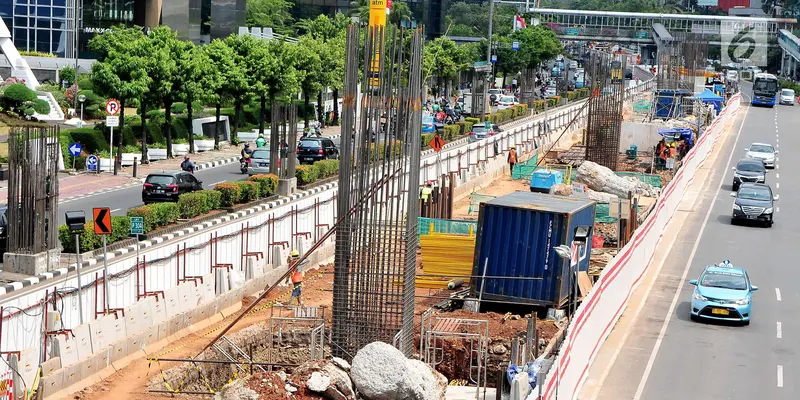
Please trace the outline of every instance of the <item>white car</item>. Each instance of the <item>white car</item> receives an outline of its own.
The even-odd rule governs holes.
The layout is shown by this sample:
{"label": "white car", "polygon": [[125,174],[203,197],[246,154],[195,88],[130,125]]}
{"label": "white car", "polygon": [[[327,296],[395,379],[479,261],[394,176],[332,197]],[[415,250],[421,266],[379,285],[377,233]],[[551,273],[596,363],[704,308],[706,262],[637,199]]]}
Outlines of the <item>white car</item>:
{"label": "white car", "polygon": [[775,168],[776,156],[778,153],[771,144],[759,143],[752,143],[746,150],[746,157],[761,160],[766,168]]}
{"label": "white car", "polygon": [[500,96],[499,101],[498,99],[497,106],[498,110],[503,110],[514,106],[518,104],[515,100],[514,96],[510,96],[504,95],[505,96]]}
{"label": "white car", "polygon": [[545,95],[547,97],[552,97],[557,95],[557,91],[555,86],[549,86],[546,88]]}
{"label": "white car", "polygon": [[782,89],[780,95],[780,104],[784,104],[794,106],[795,102],[795,94],[794,90],[790,89]]}
{"label": "white car", "polygon": [[726,75],[726,79],[732,81],[738,81],[738,71],[733,70],[729,70]]}

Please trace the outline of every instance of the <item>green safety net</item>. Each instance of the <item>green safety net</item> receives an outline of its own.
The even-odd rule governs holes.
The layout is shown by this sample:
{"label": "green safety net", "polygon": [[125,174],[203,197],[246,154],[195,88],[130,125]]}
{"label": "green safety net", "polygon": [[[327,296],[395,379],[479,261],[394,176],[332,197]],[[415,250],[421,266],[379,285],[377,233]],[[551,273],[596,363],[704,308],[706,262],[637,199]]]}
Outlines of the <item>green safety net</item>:
{"label": "green safety net", "polygon": [[658,188],[662,188],[662,181],[661,176],[652,174],[648,174],[632,172],[622,171],[624,172],[616,172],[617,176],[630,177],[634,177],[638,179],[642,182]]}
{"label": "green safety net", "polygon": [[[610,204],[608,203],[596,203],[596,209],[595,222],[604,223],[616,223],[619,219],[616,217],[612,217],[609,210]],[[643,207],[639,205],[637,213],[641,211]],[[613,206],[618,207],[617,202]]]}
{"label": "green safety net", "polygon": [[534,171],[536,170],[538,161],[538,152],[528,160],[522,163],[517,164],[514,169],[512,173],[512,179],[517,180],[522,179],[527,180],[531,180]]}
{"label": "green safety net", "polygon": [[418,217],[418,234],[421,235],[431,234],[431,224],[433,224],[433,232],[441,234],[470,235],[470,226],[473,234],[474,234],[477,226],[477,222],[473,221],[449,220],[428,218]]}
{"label": "green safety net", "polygon": [[644,99],[638,99],[633,102],[633,112],[636,113],[649,113],[651,106],[651,104],[650,100]]}
{"label": "green safety net", "polygon": [[489,201],[497,196],[483,195],[474,192],[470,194],[470,203],[468,213],[470,216],[474,212],[478,212],[480,203]]}

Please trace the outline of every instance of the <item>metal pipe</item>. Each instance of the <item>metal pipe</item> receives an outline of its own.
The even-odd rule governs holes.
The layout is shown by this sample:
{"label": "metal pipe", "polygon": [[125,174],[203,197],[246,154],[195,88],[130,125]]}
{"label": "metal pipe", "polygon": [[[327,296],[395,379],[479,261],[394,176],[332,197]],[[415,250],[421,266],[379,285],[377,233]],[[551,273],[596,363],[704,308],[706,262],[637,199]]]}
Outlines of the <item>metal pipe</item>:
{"label": "metal pipe", "polygon": [[478,302],[477,309],[478,313],[480,311],[480,307],[482,299],[482,296],[484,292],[486,275],[488,266],[488,256],[485,260],[483,271],[483,276],[481,281],[481,285]]}
{"label": "metal pipe", "polygon": [[78,299],[79,313],[79,320],[82,325],[84,323],[83,310],[83,305],[81,289],[82,282],[81,281],[81,258],[79,240],[80,242],[80,234],[75,234],[76,246],[76,252],[77,262],[76,266],[77,284],[77,288],[76,290]]}

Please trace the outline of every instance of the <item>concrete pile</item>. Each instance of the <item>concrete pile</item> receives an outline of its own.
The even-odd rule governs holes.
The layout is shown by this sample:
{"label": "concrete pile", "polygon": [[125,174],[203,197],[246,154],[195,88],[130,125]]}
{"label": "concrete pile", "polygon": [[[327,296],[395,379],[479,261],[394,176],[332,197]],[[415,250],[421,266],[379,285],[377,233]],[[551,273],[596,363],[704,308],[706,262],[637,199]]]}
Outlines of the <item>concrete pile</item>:
{"label": "concrete pile", "polygon": [[607,193],[614,197],[627,198],[629,193],[650,197],[658,197],[659,189],[641,181],[634,177],[624,177],[616,175],[611,169],[590,161],[585,161],[578,167],[575,181],[584,184],[591,190],[587,192],[590,198],[601,201],[601,197],[606,197],[606,202],[608,197],[595,194],[593,195],[591,191]]}

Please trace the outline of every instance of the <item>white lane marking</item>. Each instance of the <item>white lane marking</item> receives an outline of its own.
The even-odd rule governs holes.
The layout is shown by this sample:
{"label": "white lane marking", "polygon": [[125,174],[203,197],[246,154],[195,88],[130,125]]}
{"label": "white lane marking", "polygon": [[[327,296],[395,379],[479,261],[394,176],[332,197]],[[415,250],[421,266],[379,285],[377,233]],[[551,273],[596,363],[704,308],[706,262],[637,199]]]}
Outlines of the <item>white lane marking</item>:
{"label": "white lane marking", "polygon": [[782,329],[781,322],[777,322],[777,331],[776,335],[778,339],[781,339],[782,337]]}
{"label": "white lane marking", "polygon": [[[662,343],[668,326],[680,296],[690,268],[693,263],[694,258],[699,247],[700,241],[706,228],[712,212],[713,206],[716,202],[723,187],[719,186],[712,200],[709,204],[708,209],[686,264],[678,286],[676,290],[655,344],[636,392],[633,400],[640,400]],[[748,106],[745,111],[740,127],[738,131],[733,145],[733,149],[737,148],[738,142],[750,108]],[[735,151],[731,151],[723,171],[722,181],[724,182],[730,167]]]}
{"label": "white lane marking", "polygon": [[780,187],[779,183],[776,183],[776,188],[779,188]]}
{"label": "white lane marking", "polygon": [[778,164],[776,164],[776,169],[778,169],[779,171],[780,168]]}
{"label": "white lane marking", "polygon": [[776,295],[777,301],[781,302],[781,293],[779,288],[775,288]]}
{"label": "white lane marking", "polygon": [[776,207],[776,212],[779,212],[780,210],[780,208],[778,207]]}
{"label": "white lane marking", "polygon": [[783,387],[783,366],[779,365],[777,367],[777,387]]}
{"label": "white lane marking", "polygon": [[122,210],[118,208],[119,209],[115,209],[111,210],[111,214],[112,213]]}
{"label": "white lane marking", "polygon": [[778,144],[776,144],[776,148],[779,148],[780,145]]}
{"label": "white lane marking", "polygon": [[776,138],[776,143],[779,142],[779,139]]}
{"label": "white lane marking", "polygon": [[779,178],[780,175],[778,174],[776,174],[776,179]]}
{"label": "white lane marking", "polygon": [[212,183],[212,184],[208,186],[214,186],[221,183],[226,182],[224,181],[218,181],[220,182],[218,182]]}

